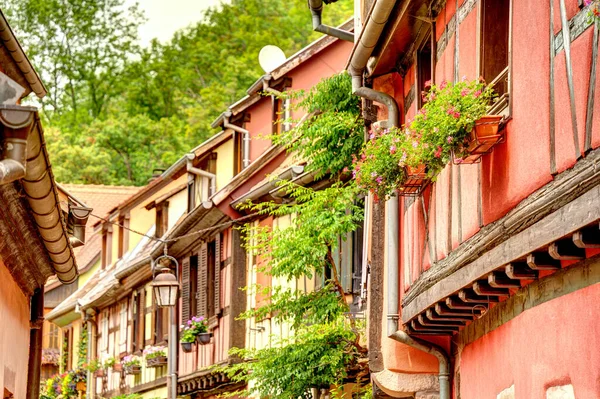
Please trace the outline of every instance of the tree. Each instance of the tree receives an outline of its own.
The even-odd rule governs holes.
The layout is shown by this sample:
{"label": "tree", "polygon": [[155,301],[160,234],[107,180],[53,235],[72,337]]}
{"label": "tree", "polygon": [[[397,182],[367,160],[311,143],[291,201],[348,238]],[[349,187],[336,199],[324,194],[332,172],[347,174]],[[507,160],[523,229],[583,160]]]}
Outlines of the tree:
{"label": "tree", "polygon": [[[335,181],[331,186],[317,191],[287,182],[278,183],[287,191],[288,200],[283,204],[269,202],[243,205],[254,212],[273,217],[291,216],[290,226],[282,229],[247,224],[243,229],[246,249],[266,261],[260,270],[276,279],[294,280],[318,276],[325,281],[323,288],[310,292],[282,287],[246,287],[253,292],[260,292],[269,298],[263,304],[242,314],[243,319],[255,317],[262,320],[269,315],[276,321],[289,324],[294,334],[288,339],[279,339],[273,347],[253,349],[236,348],[230,353],[246,361],[222,368],[233,380],[251,382],[248,394],[259,397],[275,397],[285,399],[312,398],[309,389],[319,387],[339,387],[351,380],[357,383],[358,392],[364,391],[368,382],[367,350],[361,345],[362,328],[356,321],[347,318],[348,307],[333,253],[340,241],[357,229],[362,220],[363,212],[357,199],[359,192],[353,179],[345,183],[343,170],[351,165],[352,157],[346,152],[360,150],[360,144],[352,146],[352,150],[345,149],[341,142],[345,136],[352,142],[362,134],[354,125],[363,123],[358,110],[359,100],[348,91],[338,90],[350,78],[345,74],[325,79],[302,101],[307,112],[319,104],[318,111],[306,125],[299,125],[293,133],[281,136],[280,144],[301,155],[318,175],[327,175]],[[312,129],[320,125],[328,139],[316,140]]]}

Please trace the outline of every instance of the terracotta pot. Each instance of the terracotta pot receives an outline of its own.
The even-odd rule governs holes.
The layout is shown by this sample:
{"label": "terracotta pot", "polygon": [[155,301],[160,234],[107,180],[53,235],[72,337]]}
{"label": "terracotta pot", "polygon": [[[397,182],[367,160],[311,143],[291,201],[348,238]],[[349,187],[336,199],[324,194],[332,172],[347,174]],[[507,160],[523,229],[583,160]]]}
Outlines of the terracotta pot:
{"label": "terracotta pot", "polygon": [[212,335],[211,333],[200,333],[196,338],[198,343],[201,345],[205,345],[209,343]]}
{"label": "terracotta pot", "polygon": [[165,356],[160,356],[155,358],[147,359],[146,361],[147,367],[151,368],[154,367],[161,367],[165,365],[167,365],[167,357]]}
{"label": "terracotta pot", "polygon": [[194,343],[188,342],[181,342],[181,346],[184,353],[190,353],[192,350],[192,344]]}
{"label": "terracotta pot", "polygon": [[469,164],[478,162],[483,155],[492,151],[494,145],[504,141],[504,132],[498,129],[503,117],[499,115],[486,115],[479,119],[476,123],[468,138],[463,151],[464,156],[460,158],[453,156],[455,164]]}
{"label": "terracotta pot", "polygon": [[94,374],[97,377],[104,377],[105,375],[105,370],[103,369],[99,369],[95,371]]}
{"label": "terracotta pot", "polygon": [[121,363],[117,363],[113,365],[112,370],[115,372],[121,372],[123,369],[123,367]]}
{"label": "terracotta pot", "polygon": [[411,167],[409,166],[405,168],[406,178],[403,184],[397,189],[398,195],[405,196],[414,196],[419,195],[429,182],[430,180],[427,174],[426,165],[420,165],[417,167]]}
{"label": "terracotta pot", "polygon": [[141,366],[137,365],[131,365],[127,366],[124,366],[124,373],[128,375],[136,375],[141,373]]}
{"label": "terracotta pot", "polygon": [[86,390],[86,382],[82,382],[84,381],[80,382],[77,382],[76,385],[76,390],[79,391],[85,392]]}

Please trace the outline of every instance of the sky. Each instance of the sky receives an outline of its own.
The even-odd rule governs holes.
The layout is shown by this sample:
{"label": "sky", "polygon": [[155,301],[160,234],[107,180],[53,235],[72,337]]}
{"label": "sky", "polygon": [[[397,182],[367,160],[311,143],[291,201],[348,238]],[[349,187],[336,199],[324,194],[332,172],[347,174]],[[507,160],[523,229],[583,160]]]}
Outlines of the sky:
{"label": "sky", "polygon": [[141,46],[148,46],[150,42],[153,38],[157,38],[163,43],[169,40],[172,36],[174,32],[191,24],[201,19],[203,10],[210,6],[214,6],[220,4],[222,0],[126,0],[125,5],[131,5],[137,2],[147,18],[147,22],[141,26],[139,31]]}

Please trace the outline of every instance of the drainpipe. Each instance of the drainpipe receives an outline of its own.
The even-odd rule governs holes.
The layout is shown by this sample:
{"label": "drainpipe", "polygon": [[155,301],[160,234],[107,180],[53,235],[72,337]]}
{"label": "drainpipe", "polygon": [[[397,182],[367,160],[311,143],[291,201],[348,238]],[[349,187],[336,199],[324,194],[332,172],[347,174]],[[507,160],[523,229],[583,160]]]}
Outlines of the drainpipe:
{"label": "drainpipe", "polygon": [[[322,24],[322,20],[323,0],[308,0],[308,4],[311,11],[312,16],[312,20],[313,30],[331,36],[338,38],[345,41],[354,42],[354,34],[350,32],[329,26]],[[333,2],[338,0],[330,0],[325,3]]]}
{"label": "drainpipe", "polygon": [[[411,337],[403,331],[398,330],[398,271],[398,199],[396,196],[386,202],[386,212],[388,216],[387,239],[388,261],[388,307],[387,311],[388,325],[388,337],[438,357],[439,365],[440,399],[450,399],[449,368],[448,358],[442,349],[432,344]],[[396,0],[377,0],[374,5],[361,33],[360,38],[352,52],[348,69],[352,77],[352,87],[353,93],[359,96],[385,105],[388,110],[388,122],[390,128],[399,126],[398,107],[394,98],[385,93],[379,92],[369,88],[363,87],[363,73],[374,48],[396,3]]]}
{"label": "drainpipe", "polygon": [[438,359],[439,365],[439,373],[440,399],[450,399],[450,384],[449,380],[450,372],[449,364],[450,364],[448,357],[443,349],[436,345],[410,336],[403,331],[397,331],[388,337],[394,340],[410,346],[434,356]]}
{"label": "drainpipe", "polygon": [[43,314],[44,304],[44,290],[43,287],[36,290],[30,300],[30,341],[28,365],[27,386],[26,399],[38,399],[40,391],[41,362],[43,339],[43,324],[44,318]]}
{"label": "drainpipe", "polygon": [[[95,313],[92,309],[90,313],[86,312],[84,320],[86,321],[87,325],[88,338],[87,357],[86,361],[89,365],[92,360],[96,358],[96,338],[97,324],[95,320]],[[87,370],[87,376],[86,399],[94,399],[96,391],[96,379],[91,371]]]}
{"label": "drainpipe", "polygon": [[85,207],[81,206],[71,206],[70,204],[69,209],[68,222],[68,226],[72,226],[72,235],[68,238],[73,248],[81,246],[85,244],[85,228],[90,214],[92,210],[92,208]]}
{"label": "drainpipe", "polygon": [[231,117],[232,113],[229,111],[225,113],[224,118],[223,128],[229,128],[238,133],[242,133],[243,147],[243,159],[242,164],[243,168],[249,167],[250,161],[250,133],[248,130],[234,124],[229,123],[229,118]]}
{"label": "drainpipe", "polygon": [[[210,190],[211,194],[209,195],[214,195],[216,192],[216,175],[205,171],[201,169],[194,167],[192,162],[195,158],[195,154],[191,153],[187,155],[187,172],[196,175],[209,179],[210,183]],[[210,196],[203,191],[202,196],[203,196],[202,201],[207,201]]]}
{"label": "drainpipe", "polygon": [[2,158],[0,161],[0,185],[9,183],[24,178],[26,174],[25,166],[27,158],[27,140],[32,126],[33,114],[36,108],[17,105],[3,105],[1,111],[2,112],[1,119],[4,126],[4,142],[2,148]]}

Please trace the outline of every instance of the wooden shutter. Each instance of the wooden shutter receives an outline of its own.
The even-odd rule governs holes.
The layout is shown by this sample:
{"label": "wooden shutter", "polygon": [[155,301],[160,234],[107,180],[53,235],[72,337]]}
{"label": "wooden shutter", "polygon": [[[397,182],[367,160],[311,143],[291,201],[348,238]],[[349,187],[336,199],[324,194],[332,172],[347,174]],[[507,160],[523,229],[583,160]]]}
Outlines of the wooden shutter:
{"label": "wooden shutter", "polygon": [[145,346],[145,323],[146,305],[145,292],[145,288],[142,288],[139,292],[139,301],[138,316],[139,324],[137,341],[138,345],[137,344],[138,350],[142,350]]}
{"label": "wooden shutter", "polygon": [[152,344],[155,344],[160,341],[160,339],[157,335],[158,331],[157,324],[158,313],[159,309],[156,304],[156,298],[154,294],[154,290],[150,290],[152,291],[151,297],[152,295],[152,303],[150,313],[151,311],[151,326]]}
{"label": "wooden shutter", "polygon": [[198,286],[197,301],[197,307],[198,315],[201,316],[208,317],[207,300],[207,290],[208,268],[208,245],[206,242],[202,244],[199,256]]}
{"label": "wooden shutter", "polygon": [[182,265],[182,324],[187,322],[190,318],[190,258],[183,258]]}
{"label": "wooden shutter", "polygon": [[220,302],[220,276],[221,254],[221,235],[217,234],[215,238],[215,253],[214,276],[214,314],[217,315],[219,314],[221,309]]}

